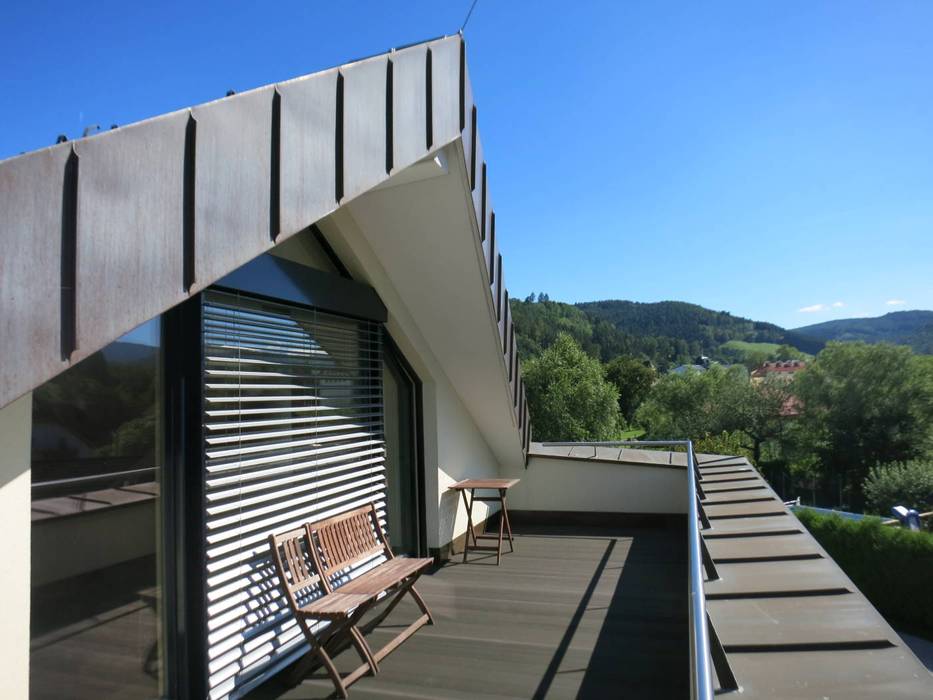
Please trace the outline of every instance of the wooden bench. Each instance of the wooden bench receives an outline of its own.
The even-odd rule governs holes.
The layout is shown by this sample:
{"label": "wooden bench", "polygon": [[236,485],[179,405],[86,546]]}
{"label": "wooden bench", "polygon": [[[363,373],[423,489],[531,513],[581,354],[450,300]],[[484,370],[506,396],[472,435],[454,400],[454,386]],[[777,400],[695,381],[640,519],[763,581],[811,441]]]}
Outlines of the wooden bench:
{"label": "wooden bench", "polygon": [[[307,524],[303,528],[269,536],[270,547],[282,590],[311,648],[295,666],[291,680],[299,683],[317,661],[322,663],[341,697],[347,698],[347,687],[367,673],[378,674],[380,661],[425,624],[433,624],[431,613],[413,583],[433,563],[433,559],[395,558],[380,524],[374,503],[334,517]],[[384,594],[392,597],[386,607],[371,624],[376,626],[395,608],[405,594],[411,595],[423,614],[375,653],[358,628],[358,621]],[[364,662],[351,673],[341,677],[328,652],[348,638]],[[349,580],[345,580],[352,567],[382,556],[384,561]],[[320,636],[314,634],[314,624],[325,621],[330,623]]]}

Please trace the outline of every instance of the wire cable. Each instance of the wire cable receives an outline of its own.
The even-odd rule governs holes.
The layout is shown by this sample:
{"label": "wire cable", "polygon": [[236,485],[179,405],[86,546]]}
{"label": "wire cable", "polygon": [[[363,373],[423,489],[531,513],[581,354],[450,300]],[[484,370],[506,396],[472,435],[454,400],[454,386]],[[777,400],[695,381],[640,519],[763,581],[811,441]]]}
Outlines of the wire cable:
{"label": "wire cable", "polygon": [[470,19],[474,9],[478,1],[479,0],[473,0],[473,1],[467,14],[459,31],[462,35]]}

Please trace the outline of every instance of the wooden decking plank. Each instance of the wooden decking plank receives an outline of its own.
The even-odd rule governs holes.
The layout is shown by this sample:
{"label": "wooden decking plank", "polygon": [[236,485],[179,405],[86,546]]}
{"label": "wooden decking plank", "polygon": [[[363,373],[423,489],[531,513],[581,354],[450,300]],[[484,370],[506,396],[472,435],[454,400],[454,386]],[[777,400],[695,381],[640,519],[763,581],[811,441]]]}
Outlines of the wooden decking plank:
{"label": "wooden decking plank", "polygon": [[[591,530],[554,528],[556,534],[516,532],[516,554],[503,558],[501,566],[483,564],[479,555],[466,565],[454,562],[422,576],[416,585],[432,610],[436,624],[424,627],[380,663],[380,674],[361,678],[350,690],[351,697],[361,699],[434,698],[453,700],[545,697],[554,698],[625,697],[686,697],[688,693],[688,656],[685,581],[686,569],[683,531],[648,528]],[[253,693],[252,698],[326,698],[334,688],[326,679],[310,681],[287,690],[273,680]],[[419,614],[414,604],[406,598],[380,627],[366,634],[373,649],[380,648]],[[349,649],[335,658],[340,669],[348,672],[358,664],[358,656]],[[379,613],[380,604],[363,621]]]}

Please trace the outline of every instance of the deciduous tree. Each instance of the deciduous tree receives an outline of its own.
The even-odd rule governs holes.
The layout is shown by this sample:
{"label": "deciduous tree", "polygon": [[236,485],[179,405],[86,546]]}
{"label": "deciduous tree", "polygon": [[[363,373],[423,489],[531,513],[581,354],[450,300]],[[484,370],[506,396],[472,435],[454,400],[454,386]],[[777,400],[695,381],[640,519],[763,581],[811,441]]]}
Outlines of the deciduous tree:
{"label": "deciduous tree", "polygon": [[535,439],[547,441],[597,441],[617,439],[624,425],[619,412],[617,388],[605,378],[603,368],[599,361],[587,355],[568,333],[560,333],[551,346],[525,364],[524,376]]}

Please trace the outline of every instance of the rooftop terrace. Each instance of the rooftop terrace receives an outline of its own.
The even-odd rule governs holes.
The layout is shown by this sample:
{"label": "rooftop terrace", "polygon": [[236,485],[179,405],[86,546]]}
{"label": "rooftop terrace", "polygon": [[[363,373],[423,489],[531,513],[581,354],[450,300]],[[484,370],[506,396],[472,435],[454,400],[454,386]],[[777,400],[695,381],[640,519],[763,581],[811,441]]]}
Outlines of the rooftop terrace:
{"label": "rooftop terrace", "polygon": [[[379,676],[362,678],[350,689],[351,698],[459,698],[687,697],[689,681],[689,655],[687,635],[685,526],[587,528],[570,526],[516,527],[515,553],[503,555],[501,566],[495,567],[495,555],[471,554],[469,564],[462,564],[459,557],[420,579],[418,588],[432,609],[437,625],[422,630],[381,663]],[[248,696],[254,700],[331,697],[334,685],[320,672],[298,687],[286,688],[278,676]],[[397,629],[418,615],[408,598],[372,635],[373,645],[385,643]],[[346,650],[337,659],[338,667],[347,672],[360,663],[354,650]]]}
{"label": "rooftop terrace", "polygon": [[[625,515],[595,511],[587,513],[525,510],[513,513],[517,550],[495,567],[495,556],[472,555],[468,564],[452,561],[423,577],[417,586],[435,614],[436,626],[423,629],[381,664],[379,676],[363,678],[350,691],[357,698],[520,698],[689,697],[693,664],[689,642],[687,521],[681,516]],[[768,698],[929,698],[932,678],[887,623],[790,512],[754,468],[744,459],[700,454],[702,540],[711,557],[703,571],[707,614],[740,690],[723,690],[729,683],[714,676],[716,695]],[[532,447],[527,480],[539,479],[555,460],[574,460],[578,470],[612,463],[621,471],[644,468],[677,474],[685,454],[598,447]],[[252,693],[252,699],[329,697],[334,686],[322,674],[296,687],[286,687],[283,673]],[[404,605],[372,633],[374,646],[383,644],[403,625],[417,615]],[[347,672],[358,664],[355,652],[344,652],[337,663]]]}

